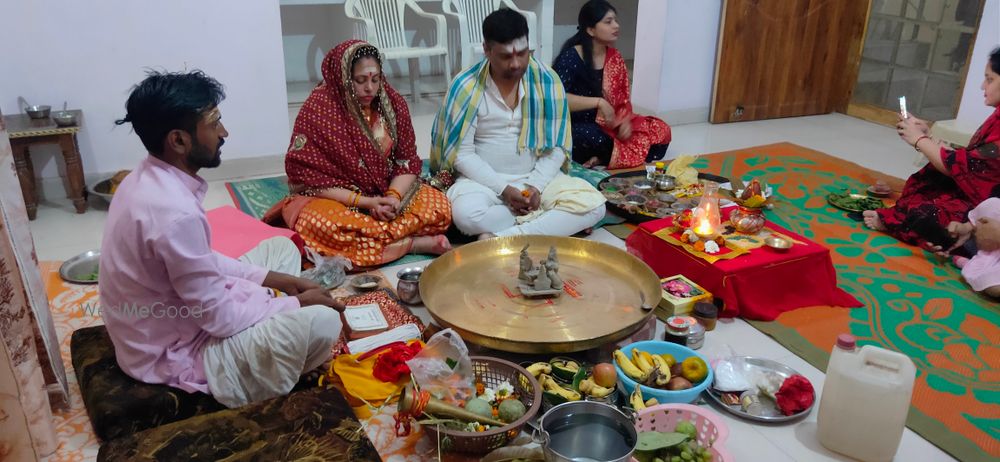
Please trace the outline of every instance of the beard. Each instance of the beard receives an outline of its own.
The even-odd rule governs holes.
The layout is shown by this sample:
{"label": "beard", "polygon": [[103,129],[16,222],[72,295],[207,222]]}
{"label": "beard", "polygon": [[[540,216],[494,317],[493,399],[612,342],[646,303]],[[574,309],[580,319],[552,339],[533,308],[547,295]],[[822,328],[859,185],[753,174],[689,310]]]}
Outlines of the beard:
{"label": "beard", "polygon": [[225,141],[222,137],[219,142],[214,151],[207,146],[200,143],[196,142],[192,150],[188,155],[186,159],[188,165],[197,168],[215,168],[221,165],[221,148]]}

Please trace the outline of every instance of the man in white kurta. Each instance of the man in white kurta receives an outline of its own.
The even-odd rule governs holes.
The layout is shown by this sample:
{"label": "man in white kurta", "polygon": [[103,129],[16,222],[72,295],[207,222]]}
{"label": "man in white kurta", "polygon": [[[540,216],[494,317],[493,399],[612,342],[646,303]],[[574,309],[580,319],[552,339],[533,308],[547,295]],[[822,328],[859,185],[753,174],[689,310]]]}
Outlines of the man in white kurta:
{"label": "man in white kurta", "polygon": [[[586,181],[571,178],[560,170],[568,158],[568,154],[561,146],[542,151],[519,148],[519,137],[524,126],[522,104],[528,104],[528,90],[524,76],[529,64],[553,76],[555,84],[561,86],[553,71],[530,57],[527,41],[527,24],[523,23],[524,35],[517,34],[519,14],[500,9],[484,21],[484,48],[489,72],[474,118],[462,138],[454,164],[457,180],[447,193],[452,205],[454,223],[463,233],[483,238],[525,234],[568,236],[592,227],[604,217],[604,197]],[[492,30],[502,30],[508,37],[489,37]],[[513,30],[515,39],[508,39]]]}

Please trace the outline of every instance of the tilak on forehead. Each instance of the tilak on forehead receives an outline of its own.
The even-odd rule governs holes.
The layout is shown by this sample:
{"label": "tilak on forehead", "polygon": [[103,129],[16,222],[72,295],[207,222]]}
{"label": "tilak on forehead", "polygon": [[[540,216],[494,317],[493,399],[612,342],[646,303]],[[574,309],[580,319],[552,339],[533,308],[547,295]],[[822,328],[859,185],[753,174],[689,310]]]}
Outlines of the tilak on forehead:
{"label": "tilak on forehead", "polygon": [[519,53],[527,50],[529,45],[527,37],[520,37],[507,44],[500,45],[502,51],[513,54],[514,53]]}

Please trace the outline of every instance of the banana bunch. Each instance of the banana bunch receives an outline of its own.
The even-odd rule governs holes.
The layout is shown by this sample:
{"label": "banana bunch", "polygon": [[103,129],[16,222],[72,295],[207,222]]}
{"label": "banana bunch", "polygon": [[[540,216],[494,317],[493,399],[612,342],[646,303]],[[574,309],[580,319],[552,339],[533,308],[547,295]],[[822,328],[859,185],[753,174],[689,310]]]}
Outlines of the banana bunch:
{"label": "banana bunch", "polygon": [[641,390],[641,387],[637,386],[630,396],[629,401],[630,406],[637,412],[648,407],[654,406],[660,403],[654,398],[649,398],[648,400],[644,400]]}
{"label": "banana bunch", "polygon": [[613,354],[616,363],[625,375],[626,375],[637,382],[644,383],[648,379],[649,375],[635,363],[624,353],[620,350],[616,349]]}
{"label": "banana bunch", "polygon": [[614,351],[614,357],[618,365],[624,373],[638,383],[654,386],[663,387],[670,381],[671,376],[670,367],[664,358],[660,355],[650,354],[649,352],[632,349],[630,358],[620,350]]}

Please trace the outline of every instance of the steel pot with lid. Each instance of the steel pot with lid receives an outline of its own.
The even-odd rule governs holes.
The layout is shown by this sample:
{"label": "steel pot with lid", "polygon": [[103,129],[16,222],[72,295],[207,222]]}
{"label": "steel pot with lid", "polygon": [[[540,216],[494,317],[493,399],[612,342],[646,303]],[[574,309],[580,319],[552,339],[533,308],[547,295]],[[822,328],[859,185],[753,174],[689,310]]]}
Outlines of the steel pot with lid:
{"label": "steel pot with lid", "polygon": [[586,462],[595,461],[622,462],[629,461],[635,450],[638,438],[633,419],[615,407],[604,403],[592,401],[573,401],[554,406],[540,418],[540,430],[533,436],[534,440],[543,446],[546,462]]}

